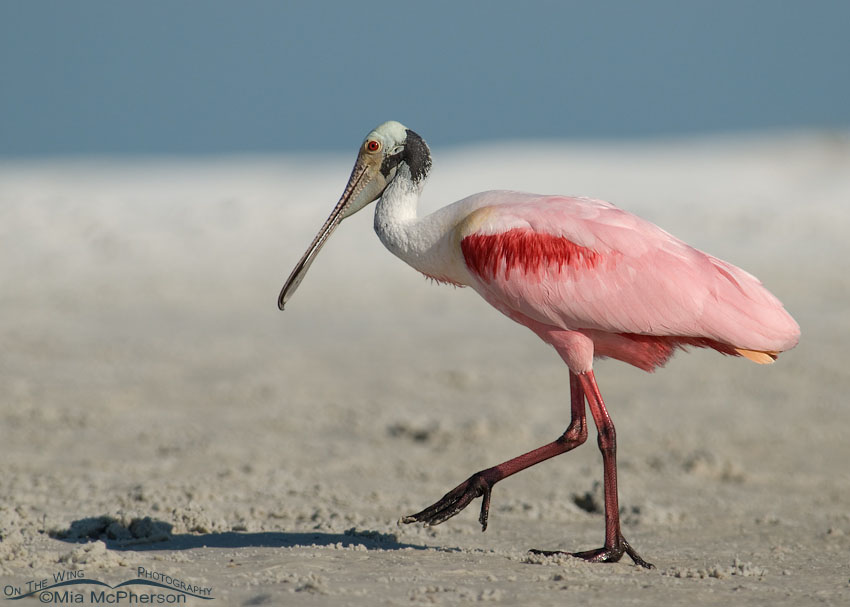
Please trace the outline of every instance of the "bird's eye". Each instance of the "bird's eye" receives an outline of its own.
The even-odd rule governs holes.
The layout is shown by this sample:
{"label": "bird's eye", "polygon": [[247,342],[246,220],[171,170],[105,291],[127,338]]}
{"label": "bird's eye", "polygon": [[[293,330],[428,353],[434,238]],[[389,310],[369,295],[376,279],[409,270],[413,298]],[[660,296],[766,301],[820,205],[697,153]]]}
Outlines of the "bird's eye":
{"label": "bird's eye", "polygon": [[371,152],[377,152],[381,147],[381,143],[375,140],[369,140],[366,144],[366,149]]}

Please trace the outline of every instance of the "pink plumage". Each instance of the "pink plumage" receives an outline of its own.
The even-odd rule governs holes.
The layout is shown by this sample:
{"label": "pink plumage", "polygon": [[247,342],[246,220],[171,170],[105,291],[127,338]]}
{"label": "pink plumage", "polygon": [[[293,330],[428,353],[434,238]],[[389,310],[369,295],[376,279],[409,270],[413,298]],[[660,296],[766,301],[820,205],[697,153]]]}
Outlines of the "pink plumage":
{"label": "pink plumage", "polygon": [[[709,347],[730,355],[759,353],[771,357],[796,345],[800,328],[779,302],[755,277],[728,263],[693,248],[653,224],[599,200],[556,196],[542,196],[477,209],[465,224],[460,243],[466,266],[475,278],[471,285],[491,304],[556,347],[575,372],[591,369],[593,356],[610,356],[649,371],[665,362],[679,346]],[[561,350],[579,347],[580,355]]]}

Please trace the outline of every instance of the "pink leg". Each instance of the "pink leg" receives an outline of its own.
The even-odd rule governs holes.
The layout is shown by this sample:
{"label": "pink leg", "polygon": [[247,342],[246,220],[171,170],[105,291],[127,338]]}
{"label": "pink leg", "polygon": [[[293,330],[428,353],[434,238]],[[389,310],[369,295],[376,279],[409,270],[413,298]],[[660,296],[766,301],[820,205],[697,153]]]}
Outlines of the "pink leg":
{"label": "pink leg", "polygon": [[[617,562],[624,554],[628,554],[636,564],[646,568],[655,567],[641,558],[625,539],[621,532],[618,501],[616,456],[616,434],[614,425],[606,409],[592,371],[578,375],[598,432],[598,443],[603,459],[603,475],[605,511],[605,542],[602,548],[571,554],[573,556],[594,562]],[[550,555],[562,553],[558,551],[551,552],[534,550],[535,553]]]}
{"label": "pink leg", "polygon": [[[403,518],[404,523],[422,522],[428,525],[437,525],[456,515],[478,497],[483,496],[482,504],[479,520],[482,526],[482,531],[486,530],[488,518],[491,492],[493,485],[499,481],[518,472],[543,461],[571,450],[585,442],[587,437],[587,430],[585,408],[585,390],[577,374],[570,372],[571,404],[571,421],[563,435],[553,442],[488,469],[478,472],[449,492],[437,502],[420,512]],[[613,496],[616,502],[616,490]]]}

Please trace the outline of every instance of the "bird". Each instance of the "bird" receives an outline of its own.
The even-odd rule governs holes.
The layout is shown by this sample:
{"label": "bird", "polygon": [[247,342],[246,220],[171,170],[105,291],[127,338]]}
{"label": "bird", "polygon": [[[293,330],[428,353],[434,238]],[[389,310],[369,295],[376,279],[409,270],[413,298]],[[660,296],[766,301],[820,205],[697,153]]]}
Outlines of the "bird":
{"label": "bird", "polygon": [[563,434],[548,444],[474,474],[423,511],[401,518],[402,523],[442,524],[481,496],[479,522],[486,531],[493,485],[511,475],[582,445],[588,437],[587,409],[595,425],[603,466],[605,537],[601,548],[574,552],[531,550],[543,555],[565,554],[592,562],[618,562],[626,553],[637,567],[652,568],[623,536],[619,516],[615,427],[601,395],[592,367],[595,358],[612,358],[650,372],[664,365],[677,350],[693,347],[710,349],[765,365],[798,343],[801,328],[780,302],[756,277],[737,267],[690,246],[650,222],[604,201],[588,198],[499,190],[476,193],[420,218],[416,208],[432,165],[430,149],[421,136],[394,120],[373,128],[362,142],[351,175],[335,207],[285,282],[277,302],[282,311],[318,254],[340,222],[375,201],[374,230],[387,249],[416,270],[440,283],[470,287],[501,313],[529,329],[554,348],[569,369],[571,419]]}

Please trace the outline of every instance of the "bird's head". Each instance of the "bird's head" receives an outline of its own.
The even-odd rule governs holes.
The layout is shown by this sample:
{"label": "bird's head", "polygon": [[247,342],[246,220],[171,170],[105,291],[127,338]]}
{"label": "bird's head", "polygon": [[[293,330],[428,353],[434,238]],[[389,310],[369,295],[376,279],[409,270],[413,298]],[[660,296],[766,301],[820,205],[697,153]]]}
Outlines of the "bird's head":
{"label": "bird's head", "polygon": [[421,137],[397,121],[388,121],[373,129],[366,137],[360,147],[354,167],[341,197],[310,246],[292,272],[283,287],[279,296],[278,307],[282,310],[297,288],[323,245],[342,220],[354,214],[382,196],[387,187],[399,176],[416,186],[423,182],[431,167],[430,153],[427,145]]}

